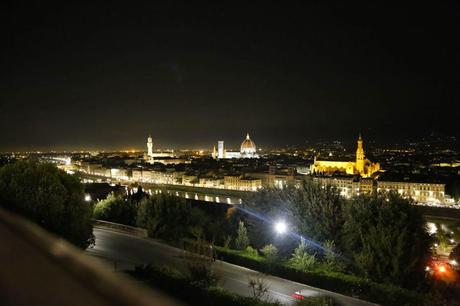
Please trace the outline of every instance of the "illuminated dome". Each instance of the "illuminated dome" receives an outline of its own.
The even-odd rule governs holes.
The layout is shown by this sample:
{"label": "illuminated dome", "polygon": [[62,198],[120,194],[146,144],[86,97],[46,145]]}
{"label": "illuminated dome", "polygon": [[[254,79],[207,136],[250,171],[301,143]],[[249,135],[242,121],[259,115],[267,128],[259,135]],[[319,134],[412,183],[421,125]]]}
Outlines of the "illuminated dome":
{"label": "illuminated dome", "polygon": [[251,140],[249,134],[247,134],[246,138],[242,143],[240,149],[241,154],[244,156],[251,156],[255,154],[256,152],[256,147],[255,143]]}

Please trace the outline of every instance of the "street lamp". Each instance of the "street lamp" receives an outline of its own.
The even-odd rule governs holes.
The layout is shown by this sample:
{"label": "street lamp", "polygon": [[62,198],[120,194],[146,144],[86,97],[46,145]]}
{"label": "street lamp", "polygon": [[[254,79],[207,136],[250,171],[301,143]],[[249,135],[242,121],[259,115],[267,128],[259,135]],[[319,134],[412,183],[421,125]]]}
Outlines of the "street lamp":
{"label": "street lamp", "polygon": [[287,229],[287,224],[283,221],[277,221],[274,226],[275,230],[278,234],[282,234],[286,233]]}
{"label": "street lamp", "polygon": [[86,194],[84,198],[84,199],[86,202],[90,202],[91,200],[91,195],[87,194]]}

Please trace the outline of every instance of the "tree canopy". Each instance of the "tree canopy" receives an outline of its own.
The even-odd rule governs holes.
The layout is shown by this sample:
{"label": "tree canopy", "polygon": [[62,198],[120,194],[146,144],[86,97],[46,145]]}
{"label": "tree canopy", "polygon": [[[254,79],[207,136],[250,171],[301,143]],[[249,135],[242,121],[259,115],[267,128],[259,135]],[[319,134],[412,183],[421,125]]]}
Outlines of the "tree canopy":
{"label": "tree canopy", "polygon": [[402,198],[398,195],[392,193],[378,196],[361,196],[350,201],[345,215],[344,238],[347,254],[352,257],[360,270],[367,276],[377,281],[386,282],[409,287],[417,284],[417,280],[424,279],[424,272],[430,253],[430,237],[425,228],[425,221],[415,208],[411,205],[410,201]]}
{"label": "tree canopy", "polygon": [[107,198],[96,203],[94,210],[94,218],[113,222],[125,224],[129,225],[134,226],[137,212],[137,201],[129,197],[125,197],[117,196],[112,193],[107,196]]}
{"label": "tree canopy", "polygon": [[[269,243],[275,244],[281,252],[291,254],[300,241],[304,238],[309,248],[315,248],[312,252],[331,264],[329,266],[344,268],[341,262],[333,263],[336,259],[347,263],[349,271],[358,272],[376,281],[396,284],[408,287],[414,287],[424,280],[424,269],[430,254],[430,238],[426,231],[425,222],[411,202],[395,194],[364,195],[350,199],[343,199],[336,188],[324,186],[324,187],[306,179],[301,186],[282,189],[266,189],[256,193],[245,201],[242,210],[250,239],[257,248]],[[287,234],[277,235],[273,228],[277,220],[282,220],[288,224],[289,229]],[[296,256],[301,258],[301,250],[297,250]],[[334,253],[326,245],[333,245]],[[304,256],[306,261],[311,259]]]}
{"label": "tree canopy", "polygon": [[92,230],[92,205],[84,201],[83,187],[77,178],[66,173],[49,164],[44,164],[27,161],[20,161],[0,167],[0,206],[25,216],[50,231],[63,237],[81,248],[85,248],[94,241]]}
{"label": "tree canopy", "polygon": [[[301,235],[308,240],[317,241],[323,241],[328,240],[335,241],[338,246],[341,240],[341,229],[343,225],[343,215],[342,211],[344,202],[343,198],[339,194],[337,190],[331,187],[323,187],[310,181],[304,181],[300,187],[289,187],[285,189],[265,189],[258,192],[247,199],[244,203],[244,212],[249,216],[248,225],[251,241],[255,242],[259,248],[264,245],[273,242],[274,233],[273,228],[273,223],[281,220],[287,223],[290,231]],[[296,238],[291,244],[288,252],[292,252],[293,248],[301,241]],[[286,242],[285,237],[282,242]]]}

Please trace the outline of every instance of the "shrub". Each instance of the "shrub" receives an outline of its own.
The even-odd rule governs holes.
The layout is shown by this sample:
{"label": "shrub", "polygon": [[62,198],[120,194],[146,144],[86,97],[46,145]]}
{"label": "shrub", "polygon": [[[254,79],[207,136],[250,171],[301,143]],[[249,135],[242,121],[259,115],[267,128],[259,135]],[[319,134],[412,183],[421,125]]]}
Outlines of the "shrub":
{"label": "shrub", "polygon": [[261,251],[264,255],[266,258],[271,260],[277,257],[278,251],[278,250],[273,244],[269,244],[265,246],[261,249]]}
{"label": "shrub", "polygon": [[268,291],[268,287],[264,278],[260,277],[250,277],[248,281],[248,285],[255,299],[262,299]]}
{"label": "shrub", "polygon": [[340,272],[345,270],[345,265],[341,258],[340,259],[341,254],[336,250],[334,241],[328,240],[323,244],[323,246],[325,251],[324,252],[323,265],[327,270]]}
{"label": "shrub", "polygon": [[247,234],[247,230],[245,226],[243,221],[240,221],[238,226],[237,235],[237,236],[235,240],[235,245],[237,249],[241,250],[245,250],[249,244],[249,239]]}
{"label": "shrub", "polygon": [[194,256],[187,262],[187,266],[189,270],[190,274],[191,281],[198,286],[206,288],[207,287],[216,285],[218,280],[216,276],[211,268],[211,262],[209,258],[202,256]]}
{"label": "shrub", "polygon": [[257,257],[258,255],[258,254],[257,250],[253,248],[250,246],[248,246],[245,251],[247,255],[249,255],[251,257]]}
{"label": "shrub", "polygon": [[312,270],[317,264],[317,259],[315,254],[309,254],[307,246],[303,240],[302,240],[298,247],[295,249],[290,260],[289,261],[290,266],[297,270],[303,271]]}

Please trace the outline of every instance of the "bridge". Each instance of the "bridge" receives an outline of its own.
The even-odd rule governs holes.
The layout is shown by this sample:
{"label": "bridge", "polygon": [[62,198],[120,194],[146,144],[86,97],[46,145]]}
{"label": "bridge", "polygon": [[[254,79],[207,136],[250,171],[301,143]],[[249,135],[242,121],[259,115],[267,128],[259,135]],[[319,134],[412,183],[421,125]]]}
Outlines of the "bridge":
{"label": "bridge", "polygon": [[214,188],[191,186],[176,184],[159,184],[117,179],[83,173],[79,173],[81,178],[97,182],[107,182],[113,184],[119,184],[123,186],[129,187],[134,185],[141,186],[144,191],[150,194],[169,194],[188,199],[233,205],[238,205],[242,203],[243,199],[251,195],[252,192],[218,188]]}

